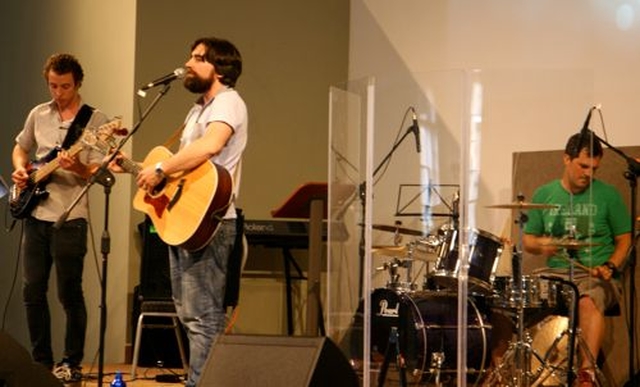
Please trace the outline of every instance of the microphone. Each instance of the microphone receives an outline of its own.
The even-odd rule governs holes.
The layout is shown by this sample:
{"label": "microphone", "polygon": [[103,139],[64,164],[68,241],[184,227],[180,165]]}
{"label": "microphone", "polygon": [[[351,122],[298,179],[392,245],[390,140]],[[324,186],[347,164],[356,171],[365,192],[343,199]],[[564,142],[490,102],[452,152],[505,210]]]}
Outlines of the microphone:
{"label": "microphone", "polygon": [[414,134],[416,143],[416,147],[417,153],[420,153],[421,151],[420,137],[419,133],[420,129],[418,124],[417,117],[416,113],[414,108],[411,108],[412,112],[412,125],[410,129]]}
{"label": "microphone", "polygon": [[581,130],[582,134],[583,133],[590,128],[588,128],[590,121],[593,110],[597,107],[596,106],[592,106],[589,110],[584,123]]}
{"label": "microphone", "polygon": [[580,140],[578,146],[583,147],[588,139],[587,136],[589,136],[590,128],[589,130],[589,125],[593,111],[600,108],[600,105],[595,105],[590,108],[580,132],[581,134]]}
{"label": "microphone", "polygon": [[156,86],[165,85],[175,80],[176,79],[183,78],[187,71],[183,68],[177,68],[171,73],[161,77],[147,84],[139,89],[138,94],[143,97],[146,95],[145,91]]}

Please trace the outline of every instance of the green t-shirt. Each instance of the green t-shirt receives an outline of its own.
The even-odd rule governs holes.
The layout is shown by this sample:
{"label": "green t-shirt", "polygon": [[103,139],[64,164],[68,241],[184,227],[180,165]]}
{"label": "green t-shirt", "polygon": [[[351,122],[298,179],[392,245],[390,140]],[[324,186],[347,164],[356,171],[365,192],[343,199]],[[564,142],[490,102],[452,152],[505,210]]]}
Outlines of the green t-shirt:
{"label": "green t-shirt", "polygon": [[[593,181],[590,188],[581,193],[572,195],[562,186],[560,180],[555,180],[540,187],[536,190],[532,198],[533,203],[555,204],[561,206],[556,209],[533,209],[528,212],[528,219],[523,232],[529,234],[550,236],[556,238],[565,238],[569,236],[571,230],[574,226],[576,240],[593,242],[598,245],[580,249],[578,253],[578,262],[590,267],[598,266],[607,261],[614,250],[614,237],[631,231],[629,211],[615,187],[598,180]],[[556,255],[548,258],[547,265],[553,268],[569,267],[569,262],[564,258]]]}

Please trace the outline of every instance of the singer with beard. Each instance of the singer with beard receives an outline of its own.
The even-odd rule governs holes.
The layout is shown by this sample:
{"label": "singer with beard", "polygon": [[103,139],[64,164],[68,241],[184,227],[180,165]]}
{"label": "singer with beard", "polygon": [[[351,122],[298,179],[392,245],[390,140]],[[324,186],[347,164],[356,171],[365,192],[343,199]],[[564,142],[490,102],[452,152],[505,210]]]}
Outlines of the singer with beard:
{"label": "singer with beard", "polygon": [[[190,352],[189,370],[185,386],[196,387],[213,342],[224,331],[226,318],[224,303],[228,264],[236,239],[236,210],[234,202],[238,195],[241,172],[241,158],[247,142],[248,117],[245,103],[234,87],[242,69],[242,58],[236,47],[229,41],[213,37],[198,38],[191,46],[190,57],[185,65],[186,72],[183,82],[186,89],[199,96],[186,116],[178,153],[161,162],[144,168],[137,174],[136,182],[139,188],[150,191],[163,180],[164,176],[192,169],[209,160],[227,169],[234,180],[232,200],[217,231],[208,245],[196,252],[173,246],[169,246],[170,271],[172,294],[178,315],[187,332]],[[117,172],[123,171],[113,162],[110,168]]]}

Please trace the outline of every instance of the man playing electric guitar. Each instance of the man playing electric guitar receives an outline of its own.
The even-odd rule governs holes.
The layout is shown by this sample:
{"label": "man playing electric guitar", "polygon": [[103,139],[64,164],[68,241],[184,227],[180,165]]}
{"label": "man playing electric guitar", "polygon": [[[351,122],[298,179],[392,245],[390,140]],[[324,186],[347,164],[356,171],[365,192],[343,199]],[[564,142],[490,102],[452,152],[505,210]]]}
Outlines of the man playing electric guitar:
{"label": "man playing electric guitar", "polygon": [[[59,379],[65,382],[79,381],[82,377],[80,366],[83,359],[87,316],[82,286],[83,266],[87,245],[88,200],[86,194],[69,214],[66,221],[58,228],[53,227],[55,223],[79,194],[93,170],[102,160],[102,154],[87,149],[72,155],[68,150],[79,138],[83,128],[88,126],[97,127],[106,123],[108,119],[106,115],[84,104],[79,92],[84,76],[83,68],[74,56],[67,54],[57,54],[50,57],[45,64],[43,74],[52,100],[34,107],[27,116],[23,129],[17,136],[12,155],[14,170],[12,180],[18,189],[27,189],[30,182],[29,164],[31,152],[35,153],[36,158],[41,157],[57,147],[61,148],[55,161],[60,165],[51,175],[46,188],[49,194],[37,202],[33,209],[25,214],[21,246],[23,269],[23,294],[31,345],[31,353],[34,360],[52,370]],[[49,275],[55,265],[58,286],[57,293],[66,315],[65,347],[59,363],[55,363],[51,340],[51,328],[47,294]]]}

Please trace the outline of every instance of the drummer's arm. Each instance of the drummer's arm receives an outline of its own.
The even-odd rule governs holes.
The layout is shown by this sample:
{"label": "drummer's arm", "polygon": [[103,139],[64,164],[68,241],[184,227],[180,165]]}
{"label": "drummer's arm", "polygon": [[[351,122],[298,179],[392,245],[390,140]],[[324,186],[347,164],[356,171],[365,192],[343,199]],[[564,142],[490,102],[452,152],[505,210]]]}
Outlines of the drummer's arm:
{"label": "drummer's arm", "polygon": [[553,238],[549,236],[542,236],[531,234],[524,234],[523,239],[523,245],[525,250],[530,253],[547,257],[557,254],[557,247],[552,245],[551,244]]}
{"label": "drummer's arm", "polygon": [[617,271],[621,270],[627,256],[628,251],[631,246],[631,233],[625,233],[614,237],[615,249],[607,261],[612,264],[606,263],[593,269],[592,275],[603,278],[607,280],[613,276]]}

